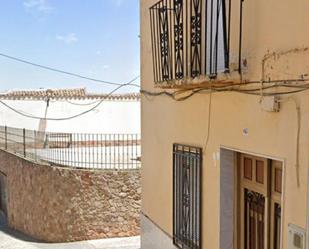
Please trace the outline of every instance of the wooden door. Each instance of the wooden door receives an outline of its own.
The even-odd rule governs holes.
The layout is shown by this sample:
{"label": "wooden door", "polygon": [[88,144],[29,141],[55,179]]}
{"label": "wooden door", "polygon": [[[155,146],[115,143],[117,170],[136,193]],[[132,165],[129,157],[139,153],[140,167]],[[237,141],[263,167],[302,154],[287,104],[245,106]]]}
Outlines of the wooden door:
{"label": "wooden door", "polygon": [[280,162],[245,154],[240,154],[239,159],[238,175],[239,179],[239,187],[237,188],[238,203],[239,210],[237,213],[238,217],[239,231],[237,238],[240,240],[237,244],[240,249],[280,249],[281,229],[281,203],[282,181],[282,166]]}

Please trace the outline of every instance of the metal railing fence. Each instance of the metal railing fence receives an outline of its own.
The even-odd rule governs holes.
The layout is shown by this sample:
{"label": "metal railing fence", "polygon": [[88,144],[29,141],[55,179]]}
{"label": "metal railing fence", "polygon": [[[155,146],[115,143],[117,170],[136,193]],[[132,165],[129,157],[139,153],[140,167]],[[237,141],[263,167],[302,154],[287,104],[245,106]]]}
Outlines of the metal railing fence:
{"label": "metal railing fence", "polygon": [[39,131],[15,128],[4,126],[0,126],[0,149],[5,150],[35,161],[42,161],[47,162],[53,165],[63,166],[76,168],[97,169],[134,169],[141,167],[140,160],[141,151],[140,140],[140,134],[99,134],[69,133],[43,132]]}
{"label": "metal railing fence", "polygon": [[[154,82],[161,83],[175,84],[174,80],[185,80],[189,78],[193,79],[202,76],[206,76],[211,79],[216,78],[218,73],[228,72],[230,61],[230,40],[231,14],[232,16],[231,0],[164,0],[160,0],[149,8],[151,37]],[[238,35],[234,30],[234,36]]]}

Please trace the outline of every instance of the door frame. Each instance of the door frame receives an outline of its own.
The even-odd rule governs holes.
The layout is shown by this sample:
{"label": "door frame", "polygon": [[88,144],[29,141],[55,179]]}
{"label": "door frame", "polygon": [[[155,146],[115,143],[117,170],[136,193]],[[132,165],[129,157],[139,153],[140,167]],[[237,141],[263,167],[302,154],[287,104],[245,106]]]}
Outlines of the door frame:
{"label": "door frame", "polygon": [[309,168],[308,166],[307,181],[307,211],[306,230],[307,236],[306,243],[306,248],[309,248]]}
{"label": "door frame", "polygon": [[[284,214],[285,206],[285,200],[284,195],[285,197],[286,174],[286,159],[270,155],[266,155],[261,153],[243,150],[233,147],[221,145],[220,144],[219,151],[221,151],[221,149],[231,151],[234,153],[234,177],[233,175],[234,183],[234,193],[233,200],[234,198],[233,215],[233,224],[234,228],[233,235],[233,249],[238,249],[240,245],[239,232],[237,232],[239,225],[239,219],[237,219],[239,210],[240,210],[238,206],[239,204],[237,200],[238,196],[237,193],[238,189],[238,185],[239,176],[237,175],[239,171],[237,170],[238,164],[238,154],[246,154],[262,158],[279,161],[282,163],[282,183],[281,206],[281,213]],[[281,233],[280,244],[282,248],[283,242],[284,230],[285,218],[283,214],[281,217]],[[308,209],[308,224],[309,222],[309,207]],[[308,198],[309,196],[309,186],[308,188]],[[308,171],[308,179],[309,177],[309,169]],[[308,207],[309,205],[309,199],[308,201]],[[218,201],[220,202],[220,197]],[[308,228],[309,230],[309,223]],[[309,238],[309,233],[308,236]]]}

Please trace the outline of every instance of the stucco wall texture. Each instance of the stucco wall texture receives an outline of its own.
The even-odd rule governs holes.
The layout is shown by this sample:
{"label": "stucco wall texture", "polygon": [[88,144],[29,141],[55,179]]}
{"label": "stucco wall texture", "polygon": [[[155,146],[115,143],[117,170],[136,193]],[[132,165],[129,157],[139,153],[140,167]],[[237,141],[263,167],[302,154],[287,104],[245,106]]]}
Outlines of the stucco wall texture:
{"label": "stucco wall texture", "polygon": [[[304,229],[309,226],[307,213],[308,193],[308,151],[309,93],[305,92],[281,97],[280,112],[266,112],[262,110],[260,102],[262,96],[254,96],[237,93],[225,92],[209,94],[197,94],[186,101],[177,102],[165,96],[155,97],[142,97],[142,161],[143,165],[142,176],[142,211],[165,232],[172,236],[173,226],[172,147],[173,143],[181,143],[203,147],[203,188],[202,232],[203,248],[220,248],[220,158],[215,158],[221,147],[284,161],[282,225],[282,248],[287,249],[288,224],[292,223]],[[309,7],[309,2],[302,0],[295,2],[285,0],[279,1],[244,1],[242,60],[246,62],[241,77],[245,80],[259,81],[263,79],[277,80],[297,78],[309,72],[309,34],[305,32],[309,17],[305,12]],[[154,85],[153,72],[149,9],[158,0],[141,0],[141,79],[142,89],[150,91],[162,91]],[[232,1],[231,52],[231,68],[237,65],[239,37],[239,5],[241,1]],[[233,78],[232,73],[225,76],[237,83],[240,78]],[[299,123],[300,141],[296,142]],[[248,129],[248,134],[244,136],[243,129]],[[298,156],[300,164],[296,168]],[[300,149],[297,154],[297,143]]]}
{"label": "stucco wall texture", "polygon": [[8,219],[9,226],[42,241],[51,242],[62,242],[114,237],[134,236],[139,234],[140,226],[139,222],[141,198],[140,175],[140,170],[120,171],[99,171],[79,170],[41,165],[25,160],[7,152],[0,151],[0,171],[7,175]]}

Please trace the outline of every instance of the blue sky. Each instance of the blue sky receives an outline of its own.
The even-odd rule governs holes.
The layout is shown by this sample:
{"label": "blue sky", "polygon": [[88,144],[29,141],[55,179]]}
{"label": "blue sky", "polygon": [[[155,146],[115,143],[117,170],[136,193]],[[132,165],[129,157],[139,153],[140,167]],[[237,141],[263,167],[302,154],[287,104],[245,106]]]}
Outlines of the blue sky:
{"label": "blue sky", "polygon": [[[6,54],[41,64],[99,79],[117,82],[125,82],[139,75],[139,0],[1,0],[0,7],[0,53]],[[47,71],[0,57],[0,92],[12,89],[23,89],[81,87],[86,87],[89,91],[106,92],[110,91],[115,86],[107,86]],[[119,92],[137,91],[137,88],[126,88]]]}

